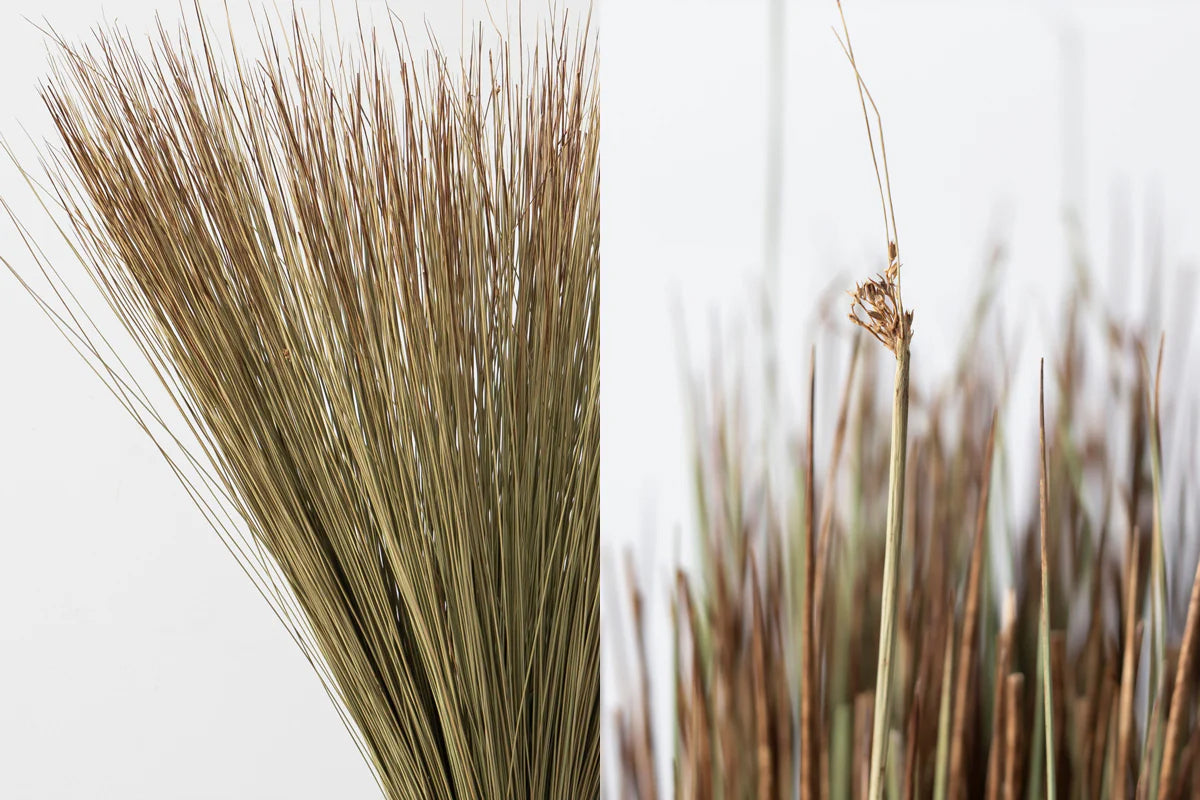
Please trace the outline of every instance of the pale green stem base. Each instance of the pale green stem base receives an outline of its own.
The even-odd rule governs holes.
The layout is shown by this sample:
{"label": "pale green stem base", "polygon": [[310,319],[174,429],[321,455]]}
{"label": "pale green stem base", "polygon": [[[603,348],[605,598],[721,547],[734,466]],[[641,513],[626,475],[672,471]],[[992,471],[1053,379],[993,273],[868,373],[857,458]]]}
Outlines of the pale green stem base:
{"label": "pale green stem base", "polygon": [[892,659],[895,634],[895,612],[903,515],[907,432],[910,351],[907,334],[898,345],[892,423],[888,500],[877,676],[875,695],[869,789],[869,800],[882,800],[884,786],[884,774],[887,763],[888,730],[891,692]]}

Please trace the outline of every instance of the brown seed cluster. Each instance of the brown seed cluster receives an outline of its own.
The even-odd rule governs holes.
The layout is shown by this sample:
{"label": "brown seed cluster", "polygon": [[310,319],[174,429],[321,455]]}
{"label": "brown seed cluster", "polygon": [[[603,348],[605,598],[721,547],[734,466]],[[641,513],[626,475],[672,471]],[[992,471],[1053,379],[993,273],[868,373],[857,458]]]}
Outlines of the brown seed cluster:
{"label": "brown seed cluster", "polygon": [[889,242],[889,264],[885,273],[856,286],[849,294],[851,298],[850,319],[868,331],[894,354],[898,354],[901,339],[910,339],[912,331],[912,312],[904,312],[900,296],[898,248],[894,242]]}

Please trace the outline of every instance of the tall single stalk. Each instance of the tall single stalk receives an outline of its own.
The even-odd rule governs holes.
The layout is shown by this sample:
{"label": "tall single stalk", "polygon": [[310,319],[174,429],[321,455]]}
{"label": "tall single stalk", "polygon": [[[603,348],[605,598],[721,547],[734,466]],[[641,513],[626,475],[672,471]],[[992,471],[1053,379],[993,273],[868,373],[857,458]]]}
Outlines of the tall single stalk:
{"label": "tall single stalk", "polygon": [[810,358],[809,391],[809,406],[805,492],[803,559],[803,591],[804,601],[800,629],[801,642],[800,751],[800,800],[812,800],[819,796],[817,765],[820,749],[817,745],[819,736],[816,715],[816,688],[818,677],[815,654],[814,624],[816,617],[813,592],[814,586],[815,549],[814,543],[815,501],[814,450],[815,428],[815,347]]}
{"label": "tall single stalk", "polygon": [[888,506],[886,522],[885,548],[875,700],[869,798],[876,800],[882,796],[887,744],[888,719],[890,707],[892,660],[895,632],[895,614],[902,528],[907,431],[910,351],[907,330],[901,337],[897,346],[890,451]]}
{"label": "tall single stalk", "polygon": [[[838,1],[844,39],[839,41],[854,71],[870,147],[885,224],[888,264],[884,273],[856,286],[851,295],[850,319],[868,331],[896,357],[889,467],[889,483],[879,641],[869,779],[869,799],[880,800],[884,789],[883,775],[887,766],[888,723],[897,601],[896,597],[904,507],[904,484],[906,461],[910,348],[912,333],[912,313],[904,310],[901,297],[899,243],[894,214],[881,115],[857,67],[844,14]],[[876,156],[875,135],[879,139],[879,152]],[[876,119],[872,130],[871,111]]]}
{"label": "tall single stalk", "polygon": [[1056,796],[1056,757],[1050,653],[1050,624],[1049,620],[1050,606],[1048,590],[1049,585],[1048,532],[1048,470],[1045,430],[1044,393],[1044,360],[1041,366],[1039,396],[1039,434],[1040,480],[1039,484],[1041,583],[1041,595],[1039,629],[1039,659],[1043,683],[1046,772],[1046,798],[1054,800]]}
{"label": "tall single stalk", "polygon": [[935,754],[934,800],[946,800],[947,796],[950,755],[950,730],[951,724],[953,661],[953,636],[948,635],[945,642],[937,737],[937,744]]}

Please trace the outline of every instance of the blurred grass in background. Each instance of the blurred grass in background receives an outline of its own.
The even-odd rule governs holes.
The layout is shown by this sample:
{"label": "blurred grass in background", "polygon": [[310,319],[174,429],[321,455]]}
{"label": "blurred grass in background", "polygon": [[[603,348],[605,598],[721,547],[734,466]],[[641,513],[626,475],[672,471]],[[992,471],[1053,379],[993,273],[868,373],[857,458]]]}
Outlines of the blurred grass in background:
{"label": "blurred grass in background", "polygon": [[[777,433],[792,443],[783,481],[754,447],[740,388],[730,391],[718,366],[692,386],[695,487],[701,567],[695,576],[679,571],[671,598],[676,654],[673,675],[649,667],[642,637],[644,599],[634,568],[628,581],[639,686],[616,722],[622,797],[662,797],[654,772],[655,752],[665,748],[674,761],[675,796],[703,798],[865,797],[871,747],[887,486],[890,391],[878,349],[836,325],[839,356],[831,367],[815,364],[816,380],[842,383],[838,407],[816,409],[818,427]],[[1197,407],[1186,390],[1164,401],[1160,332],[1115,319],[1094,292],[1085,258],[1075,258],[1076,285],[1062,311],[1060,350],[1048,359],[1046,376],[1047,524],[1050,671],[1057,797],[1191,797],[1200,791],[1200,736],[1193,688],[1197,616],[1193,573],[1197,500],[1191,463],[1163,463],[1161,436],[1193,435]],[[1014,506],[1004,467],[1014,450],[1036,446],[1005,425],[1014,365],[997,324],[990,280],[976,301],[955,371],[938,386],[913,381],[899,590],[894,609],[898,623],[885,784],[887,797],[1043,797],[1046,791],[1046,727],[1037,641],[1041,571],[1038,505]],[[673,683],[676,740],[656,741],[651,730],[651,685],[661,675]],[[801,709],[806,691],[815,711],[807,771]],[[814,669],[803,670],[804,620],[810,612]],[[1176,320],[1164,347],[1190,340],[1190,320]],[[830,443],[827,461],[818,462],[809,450],[816,438]],[[814,554],[812,589],[804,591],[808,553]],[[997,245],[988,274],[995,276],[1004,254]],[[786,487],[782,504],[768,497],[779,486]]]}

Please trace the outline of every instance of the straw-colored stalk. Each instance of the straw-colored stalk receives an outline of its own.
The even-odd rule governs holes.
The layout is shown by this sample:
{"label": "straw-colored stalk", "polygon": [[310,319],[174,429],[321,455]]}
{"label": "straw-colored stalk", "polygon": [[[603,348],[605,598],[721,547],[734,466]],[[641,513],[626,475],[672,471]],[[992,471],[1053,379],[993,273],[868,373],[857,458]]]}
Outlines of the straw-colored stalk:
{"label": "straw-colored stalk", "polygon": [[1148,410],[1149,451],[1152,481],[1151,579],[1150,584],[1152,614],[1151,618],[1152,642],[1155,657],[1151,661],[1151,686],[1157,689],[1161,685],[1163,677],[1160,673],[1160,666],[1164,663],[1166,643],[1166,573],[1161,512],[1161,450],[1159,412],[1159,394],[1161,383],[1162,363],[1164,338],[1160,338],[1152,395],[1145,350],[1139,346]]}
{"label": "straw-colored stalk", "polygon": [[[884,273],[857,286],[851,293],[850,319],[870,333],[894,355],[896,360],[893,397],[881,612],[869,783],[869,800],[879,800],[883,796],[889,735],[893,648],[895,640],[897,593],[904,508],[908,412],[910,347],[912,332],[912,313],[905,311],[901,297],[899,239],[896,227],[881,115],[858,69],[846,21],[839,0],[838,5],[845,40],[840,42],[854,72],[862,109],[883,212],[887,245],[887,267]],[[879,156],[876,152],[868,101],[874,114],[879,143]]]}
{"label": "straw-colored stalk", "polygon": [[948,793],[951,740],[951,715],[953,699],[952,688],[954,639],[951,635],[946,638],[939,708],[938,731],[935,757],[934,800],[946,800]]}
{"label": "straw-colored stalk", "polygon": [[908,337],[904,335],[898,344],[893,409],[887,509],[878,660],[872,747],[870,799],[877,800],[882,797],[888,737],[888,718],[890,711],[892,663],[896,624],[895,615],[900,553],[900,539],[903,521],[904,476],[907,433],[909,370],[909,356]]}
{"label": "straw-colored stalk", "polygon": [[1048,464],[1045,431],[1044,374],[1044,358],[1041,363],[1039,377],[1039,439],[1040,475],[1039,486],[1041,578],[1041,590],[1039,624],[1039,657],[1044,705],[1046,796],[1049,800],[1054,800],[1057,794],[1056,773],[1056,762],[1050,632],[1049,564],[1047,539],[1048,529]]}

